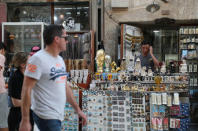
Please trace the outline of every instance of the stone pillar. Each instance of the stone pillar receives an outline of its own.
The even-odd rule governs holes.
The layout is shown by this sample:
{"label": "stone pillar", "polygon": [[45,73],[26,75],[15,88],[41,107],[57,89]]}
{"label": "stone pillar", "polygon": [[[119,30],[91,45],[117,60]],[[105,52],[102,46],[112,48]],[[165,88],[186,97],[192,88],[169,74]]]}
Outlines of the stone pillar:
{"label": "stone pillar", "polygon": [[6,22],[7,20],[7,8],[6,3],[0,2],[0,41],[2,41],[2,22]]}

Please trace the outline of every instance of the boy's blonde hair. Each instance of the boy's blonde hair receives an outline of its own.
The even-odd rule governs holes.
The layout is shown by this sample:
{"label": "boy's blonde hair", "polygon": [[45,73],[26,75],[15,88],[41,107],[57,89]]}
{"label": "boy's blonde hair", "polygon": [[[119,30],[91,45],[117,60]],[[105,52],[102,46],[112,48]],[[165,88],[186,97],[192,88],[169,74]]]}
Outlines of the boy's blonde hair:
{"label": "boy's blonde hair", "polygon": [[24,52],[19,52],[17,53],[13,56],[12,63],[14,66],[14,67],[19,68],[21,64],[26,64],[28,57],[28,53]]}

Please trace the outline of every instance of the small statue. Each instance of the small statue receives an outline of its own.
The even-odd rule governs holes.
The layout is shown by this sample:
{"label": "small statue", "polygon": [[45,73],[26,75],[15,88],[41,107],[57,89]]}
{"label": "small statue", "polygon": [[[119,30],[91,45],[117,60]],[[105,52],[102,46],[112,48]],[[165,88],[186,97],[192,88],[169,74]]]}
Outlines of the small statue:
{"label": "small statue", "polygon": [[166,73],[166,65],[164,61],[163,64],[161,68],[160,72],[164,74]]}
{"label": "small statue", "polygon": [[116,68],[116,72],[118,72],[122,70],[120,69],[122,68],[118,67]]}
{"label": "small statue", "polygon": [[153,72],[152,69],[148,69],[148,76],[153,76]]}
{"label": "small statue", "polygon": [[160,85],[162,81],[162,77],[160,76],[155,76],[154,80],[156,84],[156,88],[155,91],[160,91],[161,89],[160,90]]}
{"label": "small statue", "polygon": [[124,58],[121,63],[121,66],[120,67],[122,71],[125,71],[126,69],[126,60]]}
{"label": "small statue", "polygon": [[117,65],[114,60],[111,64],[111,73],[116,73],[116,69]]}
{"label": "small statue", "polygon": [[141,71],[141,63],[140,58],[137,58],[135,63],[135,67],[134,74],[136,75],[140,75]]}
{"label": "small statue", "polygon": [[111,60],[111,56],[107,55],[105,55],[105,72],[108,72],[106,73],[110,72],[110,66]]}
{"label": "small statue", "polygon": [[103,66],[105,58],[105,53],[103,49],[101,49],[97,51],[96,56],[97,72],[100,73],[104,72],[103,71]]}
{"label": "small statue", "polygon": [[136,61],[135,66],[136,70],[140,70],[141,68],[141,62],[140,58],[137,58]]}
{"label": "small statue", "polygon": [[146,76],[147,75],[146,68],[144,65],[141,70],[141,76]]}
{"label": "small statue", "polygon": [[180,66],[180,72],[182,73],[186,73],[187,71],[187,65],[185,60],[183,60],[182,64]]}

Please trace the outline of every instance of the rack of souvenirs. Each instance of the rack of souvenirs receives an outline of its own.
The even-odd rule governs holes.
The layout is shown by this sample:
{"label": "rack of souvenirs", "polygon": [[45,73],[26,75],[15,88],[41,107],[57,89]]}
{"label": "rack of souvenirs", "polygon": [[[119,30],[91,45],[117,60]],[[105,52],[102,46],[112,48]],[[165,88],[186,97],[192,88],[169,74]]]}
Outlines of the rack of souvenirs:
{"label": "rack of souvenirs", "polygon": [[[158,130],[162,131],[171,130],[185,131],[188,129],[189,121],[189,112],[190,112],[188,88],[188,78],[187,74],[178,73],[161,76],[153,76],[146,81],[140,76],[136,76],[135,80],[128,79],[129,81],[121,79],[120,81],[115,77],[111,77],[111,79],[107,80],[102,79],[103,73],[100,73],[100,78],[97,72],[94,76],[89,90],[81,89],[79,89],[78,84],[73,81],[72,87],[78,88],[78,90],[75,90],[78,97],[79,93],[78,92],[82,90],[82,99],[77,98],[82,102],[82,108],[83,112],[87,115],[88,121],[87,125],[81,129],[84,131],[111,131],[115,130],[124,131],[148,131],[152,130],[154,131]],[[65,116],[70,117],[65,121],[69,120],[70,125],[65,124],[65,130],[73,130],[77,131],[78,128],[75,128],[76,120],[78,121],[78,118],[74,111],[65,111],[70,114]],[[119,77],[120,73],[114,73],[112,74]],[[133,77],[135,76],[128,74],[124,74]],[[76,118],[71,117],[73,113]],[[70,105],[69,109],[73,110]],[[108,73],[107,76],[112,73]]]}
{"label": "rack of souvenirs", "polygon": [[[63,122],[62,123],[62,131],[78,131],[79,129],[79,122],[78,113],[77,115],[71,105],[67,102],[65,105],[64,113],[65,113]],[[75,88],[72,88],[72,90],[76,101],[79,105],[79,89]]]}
{"label": "rack of souvenirs", "polygon": [[[82,100],[84,112],[88,115],[88,123],[87,127],[84,127],[84,130],[97,130],[95,131],[104,130],[110,131],[113,130],[126,131],[130,130],[135,131],[148,131],[152,130],[154,131],[158,130],[161,131],[172,130],[185,131],[188,129],[190,108],[189,104],[188,81],[188,75],[184,73],[177,73],[165,75],[147,76],[135,76],[129,73],[125,73],[96,73],[94,77],[95,78],[90,85],[90,91],[83,91],[83,98]],[[104,126],[96,128],[97,123]]]}
{"label": "rack of souvenirs", "polygon": [[189,117],[189,110],[188,93],[166,92],[161,93],[157,92],[153,93],[145,92],[114,91],[105,90],[107,91],[100,91],[89,90],[83,91],[82,106],[83,111],[87,115],[88,119],[87,126],[83,127],[82,131],[115,131],[113,130],[120,131],[143,131],[158,130],[162,131],[171,130],[185,131],[188,129]]}
{"label": "rack of souvenirs", "polygon": [[132,74],[128,73],[121,72],[123,73],[96,73],[94,77],[95,78],[90,85],[90,89],[93,90],[117,90],[115,91],[121,90],[140,91],[178,91],[183,92],[188,91],[188,85],[189,81],[188,76],[187,74],[177,73],[166,75],[146,76],[135,76]]}
{"label": "rack of souvenirs", "polygon": [[86,126],[82,127],[82,131],[152,131],[165,131],[170,130],[184,131],[188,130],[190,106],[189,105],[189,77],[187,73],[187,67],[184,60],[180,67],[180,73],[168,73],[164,64],[159,71],[154,72],[150,69],[141,68],[140,60],[136,59],[136,63],[130,63],[130,60],[126,60],[118,68],[115,62],[111,62],[111,56],[105,55],[104,50],[98,50],[96,56],[96,66],[97,72],[91,76],[92,80],[89,86],[89,89],[80,88],[78,83],[85,83],[88,75],[91,74],[86,70],[70,71],[71,84],[82,91],[82,98],[79,96],[79,102],[82,103],[82,110],[87,115],[88,121]]}

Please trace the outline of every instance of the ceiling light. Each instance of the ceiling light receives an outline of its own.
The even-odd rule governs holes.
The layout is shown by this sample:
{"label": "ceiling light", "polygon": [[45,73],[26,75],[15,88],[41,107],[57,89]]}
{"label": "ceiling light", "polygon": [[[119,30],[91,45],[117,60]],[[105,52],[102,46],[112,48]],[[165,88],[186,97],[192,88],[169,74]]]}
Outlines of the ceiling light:
{"label": "ceiling light", "polygon": [[74,38],[78,38],[78,34],[76,34],[75,33]]}
{"label": "ceiling light", "polygon": [[58,17],[60,17],[60,19],[64,19],[64,15],[62,14]]}
{"label": "ceiling light", "polygon": [[57,16],[54,16],[54,21],[57,21]]}
{"label": "ceiling light", "polygon": [[146,9],[147,11],[153,13],[159,10],[160,8],[159,4],[158,4],[153,1],[153,3],[147,6]]}
{"label": "ceiling light", "polygon": [[168,3],[170,1],[168,0],[162,0],[164,3]]}
{"label": "ceiling light", "polygon": [[24,10],[23,13],[25,16],[27,13],[27,11]]}
{"label": "ceiling light", "polygon": [[152,32],[157,33],[159,32],[159,30],[155,30]]}

